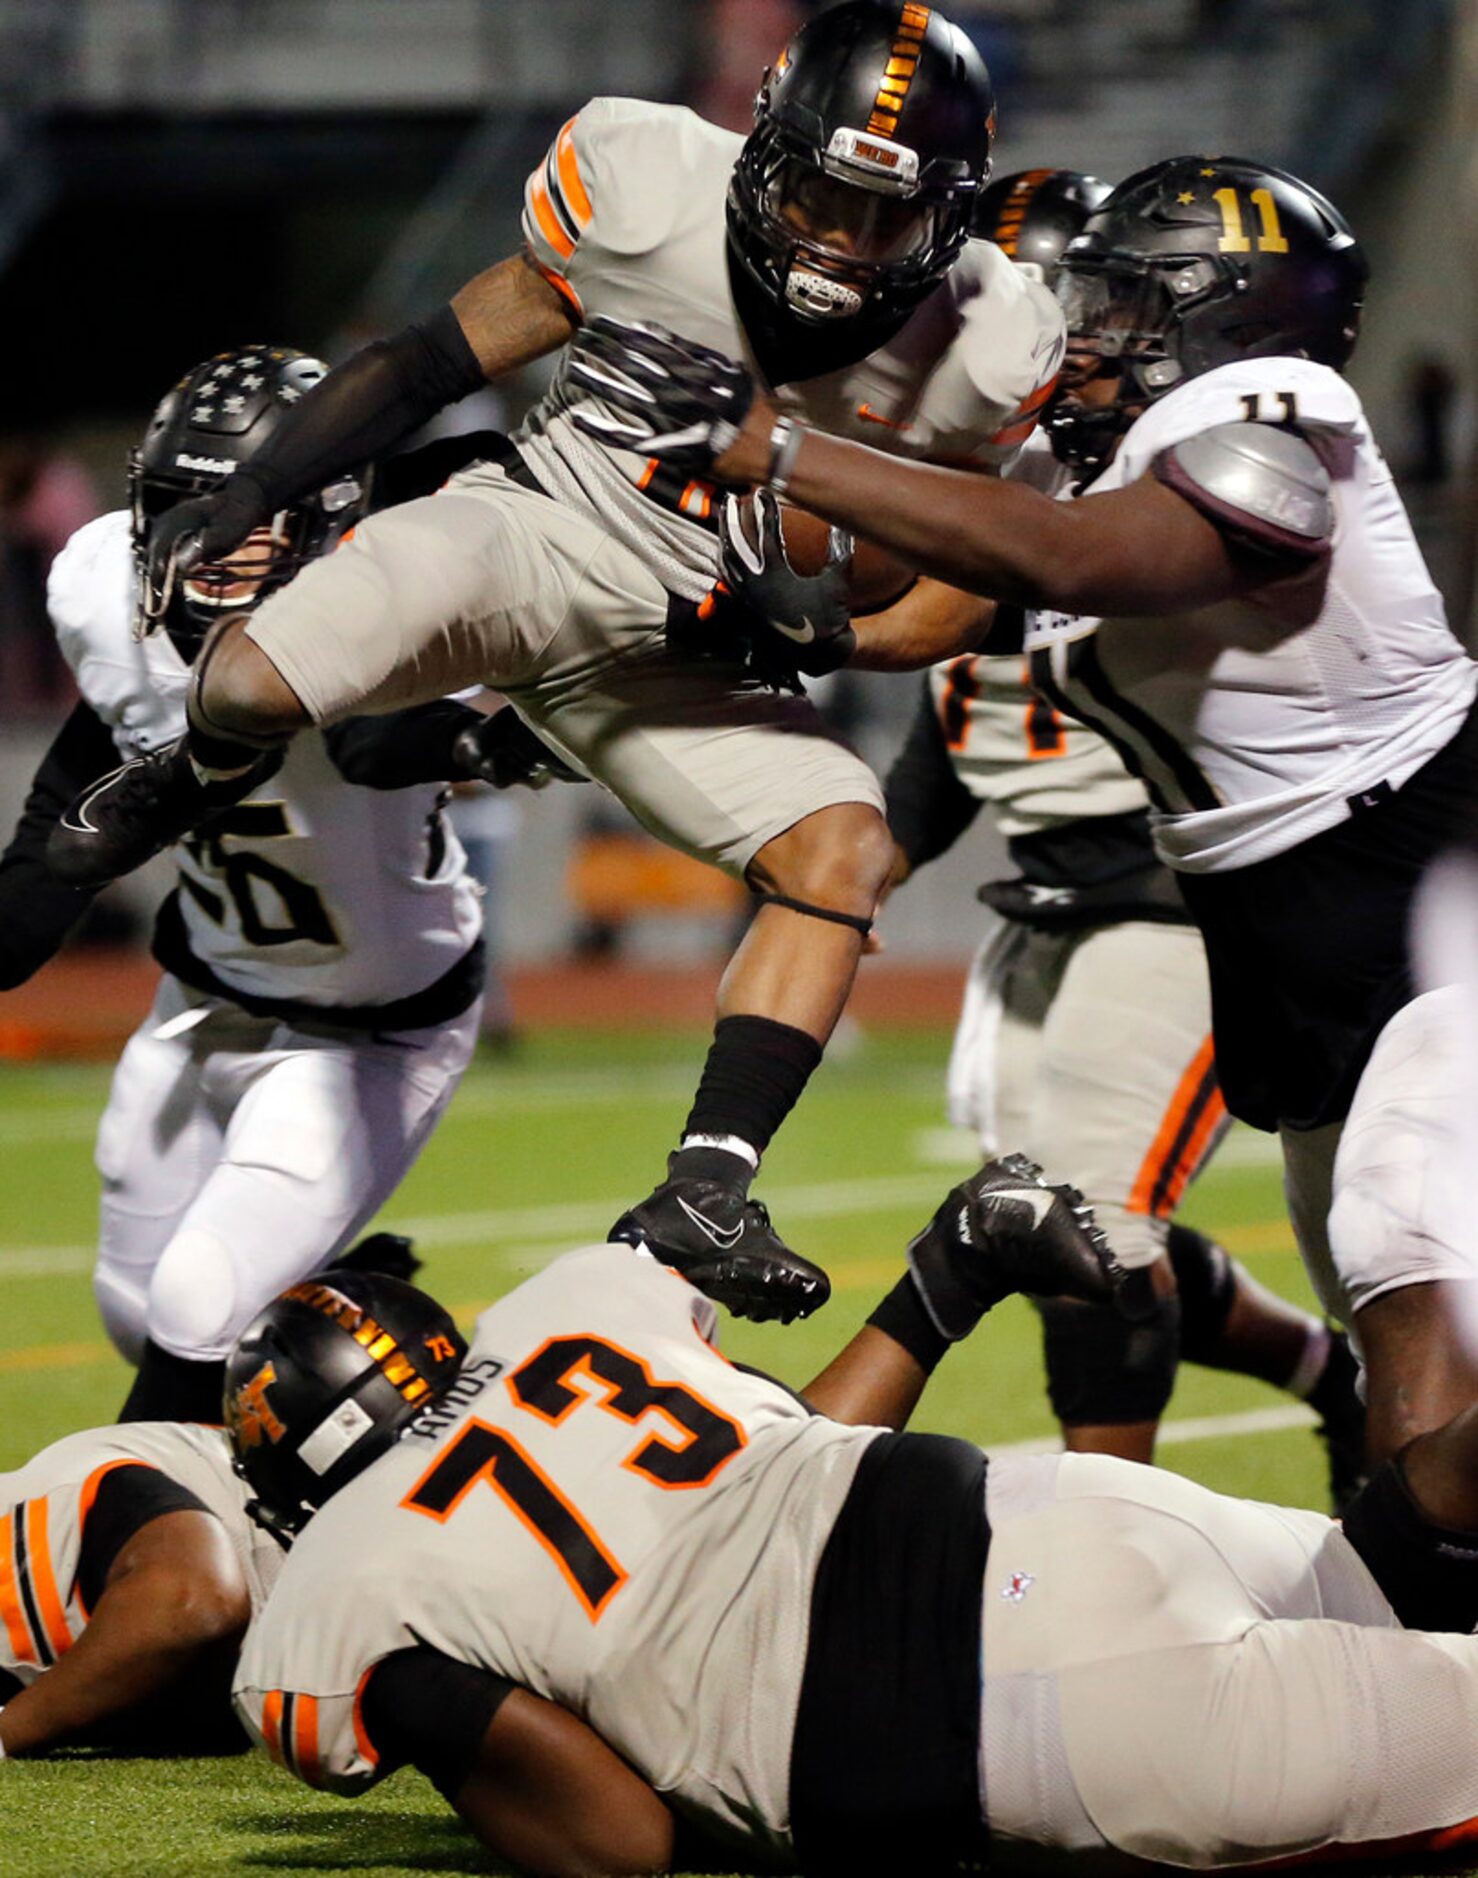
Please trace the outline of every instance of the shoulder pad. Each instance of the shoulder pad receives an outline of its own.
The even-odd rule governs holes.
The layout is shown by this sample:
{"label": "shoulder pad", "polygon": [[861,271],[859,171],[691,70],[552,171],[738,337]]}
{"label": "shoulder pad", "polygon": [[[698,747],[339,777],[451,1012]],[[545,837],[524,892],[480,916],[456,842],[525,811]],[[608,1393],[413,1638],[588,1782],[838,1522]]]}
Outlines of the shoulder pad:
{"label": "shoulder pad", "polygon": [[1154,458],[1152,473],[1211,519],[1260,547],[1313,559],[1327,553],[1335,524],[1330,475],[1313,446],[1296,432],[1257,422],[1222,423],[1176,443]]}

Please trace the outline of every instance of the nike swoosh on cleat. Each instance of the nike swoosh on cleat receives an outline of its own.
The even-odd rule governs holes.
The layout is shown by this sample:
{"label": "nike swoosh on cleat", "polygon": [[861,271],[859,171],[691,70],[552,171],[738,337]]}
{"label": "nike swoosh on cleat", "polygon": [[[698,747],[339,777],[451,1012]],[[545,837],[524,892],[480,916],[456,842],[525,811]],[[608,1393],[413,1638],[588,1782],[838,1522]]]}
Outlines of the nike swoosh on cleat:
{"label": "nike swoosh on cleat", "polygon": [[1034,1227],[1040,1226],[1052,1207],[1055,1196],[1051,1193],[1038,1189],[1028,1188],[1019,1190],[999,1189],[987,1197],[992,1199],[1018,1202],[1028,1205],[1032,1211]]}
{"label": "nike swoosh on cleat", "polygon": [[710,1241],[723,1250],[732,1249],[738,1242],[744,1231],[744,1221],[731,1228],[720,1227],[691,1206],[678,1194],[678,1204],[688,1217]]}

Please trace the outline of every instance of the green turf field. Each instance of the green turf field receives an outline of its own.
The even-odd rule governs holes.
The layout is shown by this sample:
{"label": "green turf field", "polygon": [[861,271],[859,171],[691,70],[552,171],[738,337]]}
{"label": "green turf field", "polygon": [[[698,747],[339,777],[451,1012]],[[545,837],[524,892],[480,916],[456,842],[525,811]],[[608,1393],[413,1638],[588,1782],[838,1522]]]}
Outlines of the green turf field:
{"label": "green turf field", "polygon": [[[691,1091],[701,1037],[553,1035],[532,1039],[515,1059],[475,1065],[432,1144],[382,1221],[415,1234],[427,1263],[425,1281],[465,1319],[555,1254],[600,1235],[616,1213],[655,1182]],[[84,1757],[4,1766],[0,1870],[10,1878],[63,1873],[167,1878],[232,1873],[457,1873],[489,1870],[428,1786],[402,1774],[358,1806],[317,1795],[256,1757],[166,1765]],[[734,1324],[726,1350],[800,1385],[853,1331],[899,1268],[900,1248],[966,1166],[967,1154],[942,1125],[939,1083],[946,1041],[941,1034],[863,1038],[829,1060],[768,1158],[761,1188],[786,1236],[832,1270],[835,1298],[816,1320],[786,1329]],[[89,1289],[96,1202],[90,1143],[107,1084],[100,1069],[0,1068],[0,1469],[13,1466],[51,1438],[115,1416],[127,1373],[101,1336]],[[1163,1462],[1229,1492],[1321,1506],[1322,1456],[1300,1410],[1257,1383],[1185,1370],[1170,1411]],[[915,1425],[998,1445],[1049,1437],[1032,1316],[1013,1300],[940,1369]],[[1281,1206],[1278,1175],[1260,1138],[1237,1134],[1195,1192],[1185,1215],[1217,1233],[1267,1285],[1291,1297],[1308,1298]]]}

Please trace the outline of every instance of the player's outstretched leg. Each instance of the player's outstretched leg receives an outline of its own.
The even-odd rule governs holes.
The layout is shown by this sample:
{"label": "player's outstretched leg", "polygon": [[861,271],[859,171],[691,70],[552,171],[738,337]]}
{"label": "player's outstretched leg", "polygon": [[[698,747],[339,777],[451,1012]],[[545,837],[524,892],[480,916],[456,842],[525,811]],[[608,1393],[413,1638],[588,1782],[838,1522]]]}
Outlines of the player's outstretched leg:
{"label": "player's outstretched leg", "polygon": [[688,1175],[666,1181],[644,1201],[620,1216],[609,1235],[615,1241],[644,1246],[703,1292],[743,1318],[788,1322],[809,1315],[828,1300],[831,1285],[824,1271],[792,1251],[776,1234],[763,1204],[748,1197],[743,1188],[725,1180]]}
{"label": "player's outstretched leg", "polygon": [[1254,1376],[1308,1402],[1320,1418],[1318,1432],[1327,1452],[1332,1507],[1339,1513],[1366,1479],[1366,1413],[1357,1388],[1359,1369],[1344,1332],[1266,1290],[1218,1244],[1178,1222],[1170,1227],[1167,1244],[1181,1303],[1181,1357],[1199,1365]]}
{"label": "player's outstretched leg", "polygon": [[908,1261],[912,1277],[935,1329],[950,1342],[968,1335],[992,1306],[1014,1294],[1075,1297],[1091,1302],[1123,1300],[1125,1276],[1077,1189],[1048,1183],[1039,1167],[1024,1156],[1014,1154],[986,1162],[977,1174],[954,1188],[927,1226],[908,1245]]}
{"label": "player's outstretched leg", "polygon": [[802,1093],[847,1000],[880,893],[894,863],[895,847],[878,808],[863,800],[847,800],[819,809],[763,845],[746,872],[762,903],[721,982],[714,1037],[678,1149],[669,1159],[667,1180],[612,1227],[612,1239],[645,1244],[739,1316],[787,1321],[820,1308],[831,1292],[824,1271],[790,1251],[748,1191],[766,1147]]}

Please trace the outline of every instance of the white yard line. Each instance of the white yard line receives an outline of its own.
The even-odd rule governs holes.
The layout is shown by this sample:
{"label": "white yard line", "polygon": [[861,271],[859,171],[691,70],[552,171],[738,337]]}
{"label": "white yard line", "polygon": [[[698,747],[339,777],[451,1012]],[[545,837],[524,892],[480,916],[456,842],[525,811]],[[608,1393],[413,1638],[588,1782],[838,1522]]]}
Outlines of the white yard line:
{"label": "white yard line", "polygon": [[[1261,1435],[1314,1426],[1318,1418],[1312,1410],[1299,1402],[1282,1406],[1213,1416],[1170,1419],[1161,1423],[1156,1446],[1175,1446],[1208,1440]],[[988,1451],[994,1456],[1044,1454],[1060,1451],[1061,1443],[1059,1437],[1051,1436],[1010,1444],[991,1444]]]}

